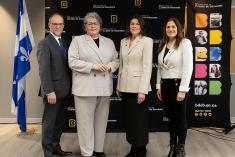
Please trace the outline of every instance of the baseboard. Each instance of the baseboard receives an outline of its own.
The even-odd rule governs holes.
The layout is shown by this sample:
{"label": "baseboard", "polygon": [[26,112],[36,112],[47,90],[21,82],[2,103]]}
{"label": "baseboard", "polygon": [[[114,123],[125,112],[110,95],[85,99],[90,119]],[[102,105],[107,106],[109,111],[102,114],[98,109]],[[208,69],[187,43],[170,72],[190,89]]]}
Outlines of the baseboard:
{"label": "baseboard", "polygon": [[235,117],[231,117],[231,119],[230,117],[231,123],[235,123]]}
{"label": "baseboard", "polygon": [[[0,123],[3,123],[1,124],[6,123],[16,123],[17,122],[16,118],[0,118]],[[27,118],[27,123],[41,123],[42,122],[42,118]]]}
{"label": "baseboard", "polygon": [[[5,123],[16,123],[16,121],[17,123],[16,118],[0,118],[0,123],[4,124]],[[42,118],[27,118],[27,123],[41,123],[42,122]],[[231,117],[231,119],[230,117],[231,123],[235,123],[235,117]]]}

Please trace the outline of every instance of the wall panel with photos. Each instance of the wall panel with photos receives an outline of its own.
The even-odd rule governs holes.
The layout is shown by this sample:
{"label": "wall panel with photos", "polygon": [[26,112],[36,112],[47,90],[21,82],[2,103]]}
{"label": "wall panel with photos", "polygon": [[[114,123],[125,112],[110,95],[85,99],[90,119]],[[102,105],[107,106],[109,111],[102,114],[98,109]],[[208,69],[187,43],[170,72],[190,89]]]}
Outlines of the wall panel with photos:
{"label": "wall panel with photos", "polygon": [[192,79],[192,84],[193,90],[191,90],[190,106],[189,111],[189,122],[190,126],[198,126],[196,127],[206,126],[229,127],[230,123],[230,90],[231,86],[230,69],[230,53],[231,33],[230,28],[231,20],[230,22],[231,10],[231,1],[213,0],[209,0],[201,1],[193,0],[188,3],[188,31],[187,36],[192,40],[194,51],[194,71]]}

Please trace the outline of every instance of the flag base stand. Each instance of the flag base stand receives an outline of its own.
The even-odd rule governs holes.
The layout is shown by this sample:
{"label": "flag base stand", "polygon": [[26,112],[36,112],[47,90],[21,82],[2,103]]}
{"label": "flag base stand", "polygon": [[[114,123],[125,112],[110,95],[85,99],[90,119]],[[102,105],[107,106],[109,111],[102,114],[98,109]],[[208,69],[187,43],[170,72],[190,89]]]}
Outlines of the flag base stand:
{"label": "flag base stand", "polygon": [[19,128],[18,131],[17,135],[19,136],[22,135],[30,135],[35,134],[35,129],[32,127],[27,127],[27,128],[26,132],[22,132]]}

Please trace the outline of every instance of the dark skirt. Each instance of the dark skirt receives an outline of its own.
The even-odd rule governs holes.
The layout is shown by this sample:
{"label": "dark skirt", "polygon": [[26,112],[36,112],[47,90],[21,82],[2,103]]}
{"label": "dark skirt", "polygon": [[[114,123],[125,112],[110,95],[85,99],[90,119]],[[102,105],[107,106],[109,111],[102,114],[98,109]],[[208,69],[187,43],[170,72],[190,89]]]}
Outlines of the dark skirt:
{"label": "dark skirt", "polygon": [[148,106],[146,102],[147,96],[147,94],[144,102],[140,104],[137,103],[137,93],[120,93],[122,94],[123,110],[124,116],[124,120],[126,132],[126,138],[127,140],[131,145],[139,147],[139,146],[143,146],[147,145],[148,141]]}

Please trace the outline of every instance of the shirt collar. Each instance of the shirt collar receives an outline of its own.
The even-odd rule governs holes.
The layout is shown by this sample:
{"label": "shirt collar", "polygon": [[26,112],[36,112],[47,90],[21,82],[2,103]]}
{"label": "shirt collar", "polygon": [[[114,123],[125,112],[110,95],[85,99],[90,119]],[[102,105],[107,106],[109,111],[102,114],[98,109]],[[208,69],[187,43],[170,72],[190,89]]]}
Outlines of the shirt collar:
{"label": "shirt collar", "polygon": [[55,35],[51,32],[50,32],[53,37],[58,41],[59,38],[61,38],[61,36],[57,36]]}

